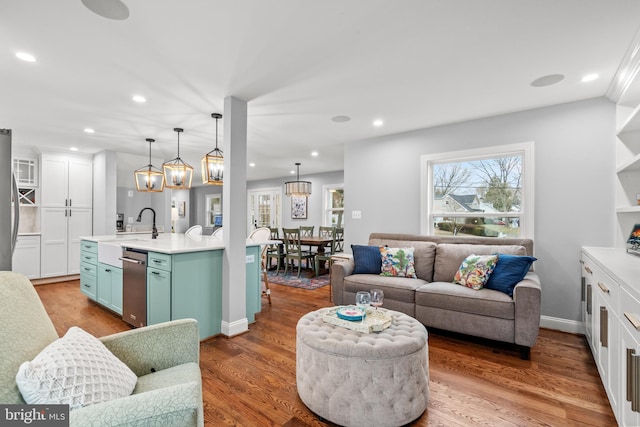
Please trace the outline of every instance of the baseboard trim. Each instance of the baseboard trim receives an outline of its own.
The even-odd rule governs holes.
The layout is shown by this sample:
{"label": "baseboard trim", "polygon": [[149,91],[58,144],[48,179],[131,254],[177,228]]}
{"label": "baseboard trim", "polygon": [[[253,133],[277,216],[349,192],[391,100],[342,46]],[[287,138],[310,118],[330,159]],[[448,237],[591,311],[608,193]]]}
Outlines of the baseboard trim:
{"label": "baseboard trim", "polygon": [[33,285],[38,285],[55,283],[68,281],[77,280],[80,278],[80,274],[74,274],[76,275],[60,276],[34,279],[30,279]]}
{"label": "baseboard trim", "polygon": [[585,330],[583,322],[581,322],[565,319],[547,316],[541,316],[540,327],[550,329],[557,330],[565,332],[585,335]]}
{"label": "baseboard trim", "polygon": [[248,318],[245,318],[232,322],[221,321],[221,333],[228,337],[232,337],[243,333],[248,331]]}

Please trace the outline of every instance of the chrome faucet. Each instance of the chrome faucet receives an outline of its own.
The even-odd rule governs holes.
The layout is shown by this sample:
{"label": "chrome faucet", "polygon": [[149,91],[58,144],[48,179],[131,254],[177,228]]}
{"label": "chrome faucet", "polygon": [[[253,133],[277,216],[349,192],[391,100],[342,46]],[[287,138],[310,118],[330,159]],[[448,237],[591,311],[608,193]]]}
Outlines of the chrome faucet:
{"label": "chrome faucet", "polygon": [[154,214],[153,215],[152,222],[153,220],[152,229],[152,239],[156,239],[158,235],[158,232],[156,226],[156,214],[155,210],[150,207],[144,207],[140,212],[136,220],[137,222],[141,222],[141,218],[142,214],[145,210],[150,210]]}

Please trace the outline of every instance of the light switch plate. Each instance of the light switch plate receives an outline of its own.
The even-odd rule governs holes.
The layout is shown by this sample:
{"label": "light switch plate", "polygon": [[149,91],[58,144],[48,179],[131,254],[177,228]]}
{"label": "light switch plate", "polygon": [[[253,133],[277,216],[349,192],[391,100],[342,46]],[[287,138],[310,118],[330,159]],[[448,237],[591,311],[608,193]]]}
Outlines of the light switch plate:
{"label": "light switch plate", "polygon": [[255,259],[254,255],[246,255],[246,263],[252,263],[256,260]]}
{"label": "light switch plate", "polygon": [[352,211],[352,219],[361,219],[361,211]]}

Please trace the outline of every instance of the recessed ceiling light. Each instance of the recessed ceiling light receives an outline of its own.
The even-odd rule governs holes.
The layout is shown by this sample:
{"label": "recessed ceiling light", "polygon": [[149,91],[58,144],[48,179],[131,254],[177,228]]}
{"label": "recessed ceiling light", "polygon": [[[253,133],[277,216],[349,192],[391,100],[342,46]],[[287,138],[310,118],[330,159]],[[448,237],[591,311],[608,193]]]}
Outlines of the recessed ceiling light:
{"label": "recessed ceiling light", "polygon": [[95,133],[95,130],[91,128],[85,128],[84,131],[86,133],[92,134]]}
{"label": "recessed ceiling light", "polygon": [[532,81],[530,85],[534,87],[543,87],[552,85],[558,83],[563,80],[565,76],[561,74],[549,74],[551,75],[546,75]]}
{"label": "recessed ceiling light", "polygon": [[333,116],[331,120],[335,122],[347,122],[351,120],[352,119],[348,116],[340,115],[336,116]]}
{"label": "recessed ceiling light", "polygon": [[28,53],[24,52],[17,52],[16,55],[16,57],[26,62],[35,62],[36,60],[36,58],[32,55]]}
{"label": "recessed ceiling light", "polygon": [[294,174],[297,172],[295,170],[291,170],[290,173],[290,174]]}
{"label": "recessed ceiling light", "polygon": [[383,125],[384,124],[383,120],[379,119],[378,119],[373,122],[373,124],[374,126],[379,127]]}
{"label": "recessed ceiling light", "polygon": [[145,103],[147,101],[145,97],[140,95],[135,95],[131,98],[134,99],[132,100],[138,103]]}
{"label": "recessed ceiling light", "polygon": [[594,74],[589,74],[584,76],[581,80],[581,82],[588,82],[596,80],[599,76],[598,74],[592,73]]}
{"label": "recessed ceiling light", "polygon": [[70,151],[78,151],[78,148],[76,147],[70,147]]}
{"label": "recessed ceiling light", "polygon": [[250,167],[255,167],[255,163],[252,162],[250,163],[249,164]]}
{"label": "recessed ceiling light", "polygon": [[130,14],[127,6],[119,0],[112,0],[108,1],[100,0],[81,0],[84,6],[95,13],[105,18],[115,20],[123,20],[128,18]]}
{"label": "recessed ceiling light", "polygon": [[317,157],[319,155],[318,151],[312,151],[311,154],[313,157]]}

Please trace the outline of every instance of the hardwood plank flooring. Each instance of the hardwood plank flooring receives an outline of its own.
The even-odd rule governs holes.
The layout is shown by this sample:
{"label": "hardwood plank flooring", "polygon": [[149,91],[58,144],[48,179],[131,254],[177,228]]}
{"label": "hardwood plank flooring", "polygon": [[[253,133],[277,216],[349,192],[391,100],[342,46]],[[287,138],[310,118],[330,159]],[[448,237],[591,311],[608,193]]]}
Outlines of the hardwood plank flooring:
{"label": "hardwood plank flooring", "polygon": [[[518,350],[509,345],[435,330],[429,330],[430,399],[427,411],[412,426],[467,426],[474,425],[497,426],[616,426],[615,420],[586,341],[582,336],[542,329],[529,361],[520,360]],[[271,284],[272,305],[263,300],[263,308],[249,332],[232,338],[214,337],[201,343],[201,362],[205,419],[206,426],[282,426],[291,427],[332,426],[308,410],[297,395],[295,371],[295,325],[303,314],[322,307],[331,306],[328,286],[312,291]],[[73,281],[35,286],[59,334],[63,335],[70,326],[77,325],[98,337],[131,328],[117,316],[87,299],[80,291],[78,279]]]}

